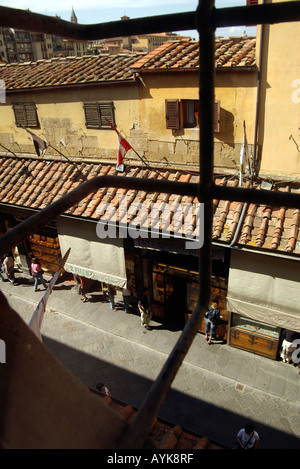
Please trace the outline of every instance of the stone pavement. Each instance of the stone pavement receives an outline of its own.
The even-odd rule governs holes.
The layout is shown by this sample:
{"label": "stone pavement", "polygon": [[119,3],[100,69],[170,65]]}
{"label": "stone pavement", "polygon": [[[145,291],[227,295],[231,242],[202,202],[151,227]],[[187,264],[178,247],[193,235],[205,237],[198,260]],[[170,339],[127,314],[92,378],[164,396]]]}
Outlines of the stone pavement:
{"label": "stone pavement", "polygon": [[[249,420],[254,423],[260,436],[260,449],[300,449],[300,392],[298,368],[231,347],[226,344],[215,343],[208,345],[202,334],[197,334],[185,359],[159,412],[159,417],[198,435],[205,435],[211,440],[226,447],[231,447],[237,431]],[[139,317],[134,311],[128,314],[123,311],[122,296],[117,297],[119,304],[117,311],[111,311],[107,300],[100,291],[88,294],[90,301],[84,304],[71,283],[65,281],[57,284],[49,298],[42,326],[43,343],[72,373],[88,386],[94,388],[98,381],[104,382],[115,398],[138,409],[180,335],[181,330],[169,330],[155,321],[151,322],[151,331],[141,327]],[[0,282],[0,288],[7,298],[10,304],[20,315],[27,324],[44,292],[35,292],[24,274],[18,274],[20,285],[13,285],[7,282]]]}

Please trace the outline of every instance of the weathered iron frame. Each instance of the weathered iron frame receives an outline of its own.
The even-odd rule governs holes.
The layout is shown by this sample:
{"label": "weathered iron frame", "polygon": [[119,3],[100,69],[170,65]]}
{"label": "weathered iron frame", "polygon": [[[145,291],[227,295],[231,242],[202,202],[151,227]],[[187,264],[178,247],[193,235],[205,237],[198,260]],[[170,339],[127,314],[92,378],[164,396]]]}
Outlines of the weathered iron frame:
{"label": "weathered iron frame", "polygon": [[204,204],[204,245],[199,251],[199,281],[200,285],[198,303],[175,346],[137,413],[135,418],[117,445],[118,448],[141,448],[162,403],[196,335],[210,299],[211,281],[211,260],[213,199],[247,202],[266,203],[272,206],[282,206],[300,208],[300,195],[275,191],[268,191],[215,186],[213,178],[213,150],[214,146],[213,123],[214,88],[214,61],[215,31],[216,27],[243,25],[269,24],[296,21],[300,21],[300,1],[297,1],[219,9],[214,8],[214,0],[199,0],[197,11],[91,25],[82,25],[74,24],[58,19],[21,10],[0,7],[0,26],[17,28],[25,30],[50,34],[78,40],[89,40],[158,32],[197,29],[200,36],[199,98],[200,102],[199,122],[200,132],[200,154],[199,158],[200,178],[199,184],[183,183],[116,176],[106,176],[98,177],[86,182],[48,207],[35,214],[1,237],[0,255],[11,248],[77,203],[93,191],[103,187],[115,187],[166,193],[197,196],[200,202]]}

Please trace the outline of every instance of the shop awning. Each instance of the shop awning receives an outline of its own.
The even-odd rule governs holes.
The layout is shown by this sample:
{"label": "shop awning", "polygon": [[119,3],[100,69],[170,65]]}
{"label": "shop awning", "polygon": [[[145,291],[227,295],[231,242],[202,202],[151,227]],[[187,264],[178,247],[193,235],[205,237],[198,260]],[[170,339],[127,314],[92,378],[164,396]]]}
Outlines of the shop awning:
{"label": "shop awning", "polygon": [[298,261],[242,251],[231,250],[231,258],[228,285],[227,302],[227,310],[266,323],[293,330],[300,332],[300,290],[299,286],[300,272],[300,265]]}
{"label": "shop awning", "polygon": [[96,223],[64,217],[57,218],[57,227],[62,255],[70,248],[71,248],[67,263],[65,265],[65,270],[71,273],[80,275],[90,279],[96,280],[119,287],[124,287],[126,283],[126,275],[124,249],[122,239],[114,238],[109,238],[101,239],[97,236],[96,229]]}

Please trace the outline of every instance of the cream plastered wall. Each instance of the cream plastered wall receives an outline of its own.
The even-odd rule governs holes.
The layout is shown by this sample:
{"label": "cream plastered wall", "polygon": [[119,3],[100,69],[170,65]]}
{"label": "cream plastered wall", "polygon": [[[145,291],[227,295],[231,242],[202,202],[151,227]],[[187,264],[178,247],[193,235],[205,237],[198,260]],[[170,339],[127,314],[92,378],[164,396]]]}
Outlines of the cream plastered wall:
{"label": "cream plastered wall", "polygon": [[[115,162],[117,153],[118,141],[116,133],[110,130],[86,129],[83,102],[109,100],[114,102],[117,128],[133,147],[135,151],[131,150],[126,155],[126,162],[141,163],[137,154],[150,163],[173,166],[188,166],[199,168],[199,129],[181,129],[177,131],[166,129],[165,108],[165,99],[198,99],[198,72],[176,73],[145,74],[137,84],[70,88],[36,92],[8,93],[6,104],[0,104],[0,143],[6,148],[0,147],[1,152],[8,150],[17,154],[22,153],[35,154],[32,138],[25,130],[16,126],[11,102],[35,102],[41,127],[37,129],[30,129],[37,135],[46,139],[49,145],[47,155],[63,155],[69,158],[94,158]],[[216,99],[221,101],[221,131],[215,134],[215,166],[221,169],[238,170],[241,146],[243,139],[243,122],[245,121],[250,153],[253,146],[257,75],[254,71],[216,72]]]}
{"label": "cream plastered wall", "polygon": [[[141,109],[140,134],[144,133],[144,155],[151,160],[156,160],[161,163],[169,163],[175,165],[187,164],[191,166],[199,166],[199,128],[174,130],[166,129],[165,104],[165,99],[198,99],[199,94],[198,87],[198,72],[179,72],[169,73],[143,73],[140,87],[141,97]],[[248,141],[250,145],[250,151],[253,145],[257,78],[256,70],[251,71],[227,72],[216,72],[216,100],[220,100],[221,106],[221,123],[220,132],[215,134],[215,166],[222,168],[238,168],[241,145],[244,137],[243,124],[245,120]],[[130,135],[135,136],[133,130]]]}
{"label": "cream plastered wall", "polygon": [[[116,132],[110,129],[86,129],[83,103],[90,101],[114,101],[116,126],[126,139],[130,137],[130,129],[139,119],[139,104],[136,85],[121,86],[79,88],[73,89],[53,89],[48,91],[7,93],[6,98],[6,103],[0,104],[0,151],[5,153],[5,149],[17,154],[24,153],[36,155],[31,135],[25,130],[16,126],[12,102],[34,102],[36,105],[40,128],[33,128],[29,129],[38,136],[45,139],[49,145],[46,155],[58,155],[62,154],[68,157],[91,158],[100,158],[115,161],[118,147],[118,138]],[[137,157],[133,153],[133,158]]]}
{"label": "cream plastered wall", "polygon": [[[300,177],[300,59],[299,55],[300,33],[300,21],[266,26],[264,45],[264,57],[262,73],[264,92],[260,108],[262,117],[260,121],[260,143],[262,150],[260,174],[264,176],[281,177],[293,179]],[[261,36],[261,28],[259,28],[258,40]]]}

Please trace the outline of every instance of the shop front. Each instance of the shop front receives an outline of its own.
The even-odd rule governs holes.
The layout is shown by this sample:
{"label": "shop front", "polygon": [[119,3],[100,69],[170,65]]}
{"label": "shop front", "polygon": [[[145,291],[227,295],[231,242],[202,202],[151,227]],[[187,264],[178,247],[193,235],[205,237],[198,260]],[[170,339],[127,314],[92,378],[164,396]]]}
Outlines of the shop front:
{"label": "shop front", "polygon": [[[39,232],[32,235],[27,238],[18,245],[14,247],[12,254],[16,265],[21,267],[24,272],[29,272],[29,263],[28,254],[31,253],[40,260],[41,266],[46,273],[52,274],[56,272],[61,261],[62,257],[55,223],[51,222],[40,230]],[[0,235],[10,230],[25,220],[34,213],[34,212],[17,208],[10,208],[9,212],[6,210],[0,214],[1,223],[0,226]]]}
{"label": "shop front", "polygon": [[231,320],[229,338],[229,345],[244,350],[270,358],[274,359],[278,358],[281,344],[281,334],[283,329],[287,329],[300,332],[300,317],[299,304],[300,300],[299,279],[299,261],[281,257],[236,250],[232,250],[229,274],[227,300],[227,308],[231,313]]}
{"label": "shop front", "polygon": [[[179,329],[183,328],[196,306],[199,294],[198,251],[185,250],[184,243],[177,240],[151,240],[139,239],[134,241],[136,250],[140,252],[142,259],[144,283],[151,291],[151,304],[154,318],[158,321]],[[218,297],[222,318],[216,332],[216,339],[226,340],[229,317],[226,308],[226,301],[229,258],[229,252],[222,248],[215,247],[213,251],[212,270],[212,295]],[[204,318],[198,332],[204,333],[205,323]]]}

